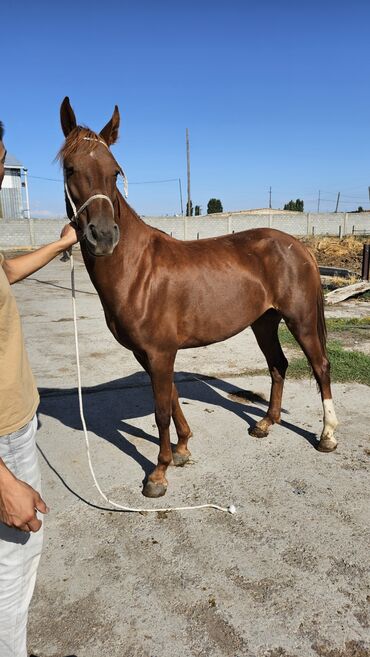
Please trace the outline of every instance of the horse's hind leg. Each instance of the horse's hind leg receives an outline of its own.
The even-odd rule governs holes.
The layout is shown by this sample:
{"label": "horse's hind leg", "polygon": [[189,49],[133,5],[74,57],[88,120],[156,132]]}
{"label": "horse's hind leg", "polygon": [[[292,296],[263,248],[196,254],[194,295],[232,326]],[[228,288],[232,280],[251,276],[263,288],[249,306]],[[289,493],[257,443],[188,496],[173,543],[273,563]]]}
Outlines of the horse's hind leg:
{"label": "horse's hind leg", "polygon": [[249,429],[249,434],[256,437],[264,437],[268,435],[269,428],[272,424],[280,422],[281,406],[285,374],[288,366],[288,362],[281,348],[278,336],[278,328],[281,316],[276,310],[270,309],[255,322],[251,326],[257,340],[258,344],[265,356],[272,380],[269,404],[267,414],[253,428]]}
{"label": "horse's hind leg", "polygon": [[180,406],[179,401],[177,388],[173,382],[172,389],[172,396],[171,400],[172,408],[172,416],[178,437],[178,442],[172,454],[173,458],[173,464],[176,466],[183,466],[188,461],[191,454],[187,447],[189,438],[193,435]]}
{"label": "horse's hind leg", "polygon": [[326,356],[325,343],[325,339],[320,337],[318,332],[316,319],[307,315],[298,321],[294,321],[286,319],[287,326],[299,343],[311,366],[316,380],[320,390],[323,406],[323,429],[318,446],[318,451],[328,452],[333,451],[337,445],[337,441],[334,436],[334,431],[338,424],[335,412],[332,398],[330,378],[330,364]]}

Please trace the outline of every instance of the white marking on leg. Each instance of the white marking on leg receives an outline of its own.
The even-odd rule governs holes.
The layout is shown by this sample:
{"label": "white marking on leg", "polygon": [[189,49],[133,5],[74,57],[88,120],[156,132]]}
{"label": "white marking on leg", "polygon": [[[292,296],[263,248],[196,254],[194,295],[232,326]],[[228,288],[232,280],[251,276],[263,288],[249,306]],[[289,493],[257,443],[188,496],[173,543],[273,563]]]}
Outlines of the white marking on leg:
{"label": "white marking on leg", "polygon": [[324,416],[323,420],[324,426],[321,436],[321,440],[328,440],[336,445],[337,442],[334,436],[334,429],[338,426],[338,422],[334,408],[333,399],[324,399],[323,402],[323,406]]}

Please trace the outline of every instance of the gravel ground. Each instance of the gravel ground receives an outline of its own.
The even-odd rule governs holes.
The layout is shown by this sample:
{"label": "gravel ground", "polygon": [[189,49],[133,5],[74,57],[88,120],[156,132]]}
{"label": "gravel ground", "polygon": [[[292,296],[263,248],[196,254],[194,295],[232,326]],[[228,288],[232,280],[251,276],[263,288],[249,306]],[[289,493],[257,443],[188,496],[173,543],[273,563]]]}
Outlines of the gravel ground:
{"label": "gravel ground", "polygon": [[[337,434],[339,445],[335,454],[321,454],[314,449],[321,427],[321,405],[314,381],[286,381],[282,424],[274,427],[267,439],[250,438],[246,429],[263,415],[270,390],[264,362],[249,329],[220,345],[180,352],[176,366],[182,405],[194,433],[191,463],[183,468],[169,468],[169,490],[161,505],[212,503],[237,506],[236,516],[212,510],[166,514],[125,514],[108,510],[91,482],[77,407],[68,265],[56,262],[15,288],[23,318],[28,349],[42,397],[38,438],[43,479],[43,496],[52,509],[45,522],[45,546],[30,615],[29,648],[40,657],[336,657],[364,657],[369,655],[368,602],[369,491],[367,465],[369,454],[369,388],[358,384],[335,384],[332,390],[341,424]],[[99,481],[110,497],[124,504],[154,507],[154,501],[141,497],[142,478],[156,460],[158,448],[150,386],[131,354],[116,344],[105,326],[102,310],[80,260],[77,265],[78,308],[87,424],[90,430],[93,458]],[[370,314],[361,305],[350,302],[330,309],[330,315]],[[250,368],[262,371],[255,376],[242,374]],[[193,374],[217,377],[198,381]]]}

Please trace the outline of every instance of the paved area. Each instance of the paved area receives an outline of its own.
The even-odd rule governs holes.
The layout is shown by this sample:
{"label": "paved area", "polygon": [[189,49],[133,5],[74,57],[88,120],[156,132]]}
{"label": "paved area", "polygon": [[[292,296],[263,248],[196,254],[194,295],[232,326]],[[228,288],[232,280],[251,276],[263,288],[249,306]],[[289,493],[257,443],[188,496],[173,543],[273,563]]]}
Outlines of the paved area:
{"label": "paved area", "polygon": [[[42,657],[364,657],[370,654],[368,639],[368,590],[369,500],[368,474],[370,409],[368,387],[355,384],[334,385],[334,398],[341,425],[338,431],[339,448],[334,454],[321,454],[314,449],[321,427],[321,405],[314,381],[286,381],[283,420],[264,440],[250,438],[246,429],[263,415],[270,389],[264,361],[249,330],[222,344],[180,352],[176,366],[181,402],[193,431],[191,463],[182,469],[170,468],[168,492],[161,505],[212,503],[237,506],[236,516],[214,511],[143,515],[118,513],[107,509],[91,482],[78,412],[68,264],[57,261],[15,288],[23,318],[28,348],[42,396],[38,439],[43,477],[43,496],[52,509],[45,522],[45,547],[30,616],[29,649]],[[152,507],[155,503],[141,496],[141,481],[156,459],[158,447],[150,385],[131,354],[116,344],[105,325],[102,310],[81,262],[77,261],[78,310],[86,413],[97,475],[105,493],[124,504]],[[339,306],[338,312],[356,313],[354,303]],[[217,377],[198,381],[192,374]],[[262,370],[257,376],[248,375],[250,368]]]}

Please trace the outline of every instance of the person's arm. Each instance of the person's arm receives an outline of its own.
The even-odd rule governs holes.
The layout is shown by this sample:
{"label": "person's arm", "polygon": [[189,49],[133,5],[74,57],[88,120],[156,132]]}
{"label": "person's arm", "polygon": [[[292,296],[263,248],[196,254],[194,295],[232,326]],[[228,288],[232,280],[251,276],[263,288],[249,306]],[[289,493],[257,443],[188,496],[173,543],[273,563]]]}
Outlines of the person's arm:
{"label": "person's arm", "polygon": [[0,521],[9,526],[27,532],[37,532],[43,523],[37,518],[36,510],[47,514],[49,510],[37,491],[26,483],[16,478],[6,466],[0,457]]}
{"label": "person's arm", "polygon": [[32,274],[47,264],[57,256],[71,247],[78,241],[78,236],[74,227],[70,223],[63,228],[60,239],[54,242],[40,248],[28,254],[8,259],[4,259],[3,264],[3,269],[11,285],[23,279]]}

